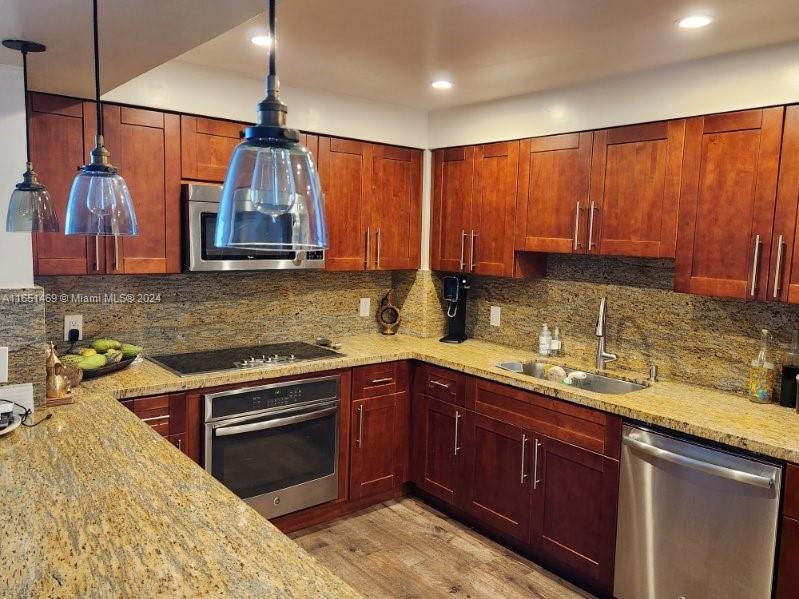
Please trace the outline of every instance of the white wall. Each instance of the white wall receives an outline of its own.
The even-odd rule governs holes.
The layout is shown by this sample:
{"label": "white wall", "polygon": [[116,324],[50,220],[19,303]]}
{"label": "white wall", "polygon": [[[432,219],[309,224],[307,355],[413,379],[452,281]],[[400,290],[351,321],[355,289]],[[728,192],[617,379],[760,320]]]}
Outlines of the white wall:
{"label": "white wall", "polygon": [[799,101],[799,42],[711,58],[576,86],[452,109],[435,111],[430,114],[429,147],[435,148],[591,129]]}
{"label": "white wall", "polygon": [[6,219],[9,200],[15,186],[20,180],[25,168],[25,128],[22,72],[21,68],[0,64],[0,140],[2,140],[2,154],[0,154],[0,288],[29,287],[33,285],[33,278],[31,237],[30,233],[5,233]]}
{"label": "white wall", "polygon": [[[264,96],[264,82],[179,61],[170,61],[112,90],[103,96],[105,100],[252,122],[256,117],[256,105]],[[385,143],[426,148],[427,144],[427,112],[401,106],[361,99],[355,97],[283,86],[281,90],[282,98],[288,106],[288,123],[291,127],[321,133]]]}

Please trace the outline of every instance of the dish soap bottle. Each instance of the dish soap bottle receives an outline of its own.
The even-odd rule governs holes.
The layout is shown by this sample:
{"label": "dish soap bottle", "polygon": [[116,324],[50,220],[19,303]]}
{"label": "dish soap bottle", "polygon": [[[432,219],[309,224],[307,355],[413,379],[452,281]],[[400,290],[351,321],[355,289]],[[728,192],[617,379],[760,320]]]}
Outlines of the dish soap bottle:
{"label": "dish soap bottle", "polygon": [[799,375],[799,322],[794,324],[791,350],[786,353],[783,362],[781,377],[780,405],[786,407],[795,407],[797,402],[797,375]]}
{"label": "dish soap bottle", "polygon": [[761,347],[756,357],[752,360],[749,378],[749,400],[758,403],[770,403],[773,391],[775,374],[775,366],[769,355],[769,339],[770,335],[767,329],[761,330]]}
{"label": "dish soap bottle", "polygon": [[550,354],[553,356],[562,356],[562,342],[560,330],[558,326],[556,326],[552,335],[550,350]]}
{"label": "dish soap bottle", "polygon": [[547,323],[544,323],[542,331],[539,337],[539,354],[543,356],[549,356],[551,352],[551,347],[552,337],[548,327]]}

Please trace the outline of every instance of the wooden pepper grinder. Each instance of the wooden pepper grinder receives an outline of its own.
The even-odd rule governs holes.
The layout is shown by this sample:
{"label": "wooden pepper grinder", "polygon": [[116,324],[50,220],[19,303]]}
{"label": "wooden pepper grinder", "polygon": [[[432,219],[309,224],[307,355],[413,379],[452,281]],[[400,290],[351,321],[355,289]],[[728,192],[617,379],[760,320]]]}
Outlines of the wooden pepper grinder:
{"label": "wooden pepper grinder", "polygon": [[68,404],[74,402],[74,398],[69,380],[66,376],[64,366],[59,359],[53,342],[50,342],[46,349],[46,370],[47,374],[46,381],[46,406],[54,406]]}

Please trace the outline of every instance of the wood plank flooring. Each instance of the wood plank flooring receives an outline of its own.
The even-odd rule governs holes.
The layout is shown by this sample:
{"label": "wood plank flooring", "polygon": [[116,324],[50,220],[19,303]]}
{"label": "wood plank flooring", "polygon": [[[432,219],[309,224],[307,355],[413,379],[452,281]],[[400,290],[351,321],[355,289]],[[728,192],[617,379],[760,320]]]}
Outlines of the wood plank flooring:
{"label": "wood plank flooring", "polygon": [[517,597],[551,599],[591,597],[542,568],[413,498],[404,498],[382,504],[332,522],[289,535],[299,544],[337,575],[367,598],[420,598],[429,599],[450,597],[495,599]]}

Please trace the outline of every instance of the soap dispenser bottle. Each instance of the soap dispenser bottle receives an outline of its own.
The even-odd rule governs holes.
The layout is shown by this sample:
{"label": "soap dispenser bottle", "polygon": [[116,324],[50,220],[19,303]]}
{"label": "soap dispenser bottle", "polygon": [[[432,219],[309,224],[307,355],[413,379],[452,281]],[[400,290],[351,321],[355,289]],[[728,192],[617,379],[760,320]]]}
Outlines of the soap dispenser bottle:
{"label": "soap dispenser bottle", "polygon": [[749,400],[758,403],[767,403],[771,402],[774,384],[775,372],[775,366],[770,356],[769,339],[770,335],[767,329],[761,330],[761,347],[756,357],[752,360],[751,365],[749,379]]}
{"label": "soap dispenser bottle", "polygon": [[547,323],[544,323],[542,331],[539,337],[539,354],[542,356],[549,356],[551,352],[551,348],[552,336],[548,327]]}

